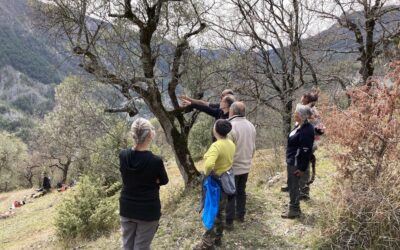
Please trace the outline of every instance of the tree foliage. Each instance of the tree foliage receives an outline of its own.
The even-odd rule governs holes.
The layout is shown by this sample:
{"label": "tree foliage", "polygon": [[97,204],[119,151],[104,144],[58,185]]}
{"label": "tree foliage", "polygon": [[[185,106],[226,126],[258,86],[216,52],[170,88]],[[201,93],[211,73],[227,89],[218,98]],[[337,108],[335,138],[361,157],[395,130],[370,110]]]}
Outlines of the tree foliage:
{"label": "tree foliage", "polygon": [[376,179],[388,166],[399,159],[398,148],[400,137],[398,132],[400,128],[400,93],[399,62],[392,63],[392,70],[388,78],[384,81],[372,81],[367,85],[349,90],[349,94],[352,100],[351,106],[347,109],[343,110],[335,110],[328,113],[329,115],[323,120],[326,120],[330,140],[345,147],[345,152],[341,157],[341,171],[347,178],[354,178],[354,175],[362,173],[372,180]]}
{"label": "tree foliage", "polygon": [[15,189],[21,185],[27,185],[23,178],[24,168],[28,156],[27,152],[27,148],[26,144],[22,142],[19,138],[10,134],[6,132],[0,132],[0,190],[5,192],[9,190]]}
{"label": "tree foliage", "polygon": [[335,189],[335,201],[338,207],[327,214],[326,227],[326,243],[330,248],[347,249],[396,249],[400,247],[400,236],[399,232],[400,222],[400,200],[398,193],[400,186],[399,172],[400,162],[399,148],[400,138],[399,132],[400,126],[400,62],[391,63],[391,71],[385,81],[372,81],[367,85],[349,90],[352,102],[349,108],[345,110],[334,109],[330,112],[324,111],[326,115],[325,120],[330,148],[338,150],[333,154],[337,157],[338,169],[338,184]]}
{"label": "tree foliage", "polygon": [[201,114],[192,129],[189,138],[189,148],[194,158],[198,160],[202,158],[204,154],[207,150],[212,142],[212,132],[213,124],[214,122],[212,118],[204,114]]}
{"label": "tree foliage", "polygon": [[311,50],[303,40],[309,35],[314,20],[306,8],[309,1],[287,1],[283,0],[275,1],[270,0],[262,1],[229,0],[223,2],[232,8],[232,14],[221,15],[218,23],[214,24],[216,32],[222,39],[228,48],[228,51],[233,50],[231,59],[227,66],[231,82],[237,85],[236,89],[243,97],[278,113],[282,117],[283,138],[289,133],[291,128],[292,107],[296,97],[297,92],[303,88],[318,84],[316,69],[319,59],[312,54]]}
{"label": "tree foliage", "polygon": [[[96,142],[102,137],[107,136],[114,137],[113,131],[119,134],[125,130],[117,131],[113,128],[117,122],[115,119],[115,115],[105,114],[104,109],[110,102],[115,101],[112,97],[119,98],[105,87],[94,82],[84,84],[82,79],[78,77],[68,77],[56,89],[55,101],[56,105],[53,111],[46,115],[43,122],[37,132],[37,139],[35,142],[35,148],[42,156],[44,165],[57,168],[62,171],[62,177],[61,182],[66,182],[71,167],[76,166],[78,172],[90,171],[90,157],[93,152],[99,153],[96,149]],[[117,145],[112,144],[108,147],[113,147]],[[121,148],[117,147],[113,151]]]}
{"label": "tree foliage", "polygon": [[[44,18],[42,24],[57,35],[58,39],[66,38],[72,49],[72,53],[81,59],[81,67],[90,74],[96,77],[99,82],[112,85],[127,99],[122,107],[108,109],[109,112],[126,112],[133,116],[139,112],[136,106],[138,101],[143,101],[158,120],[165,133],[167,141],[173,149],[178,166],[186,184],[194,181],[199,174],[195,167],[187,146],[188,142],[187,138],[195,120],[195,116],[188,116],[179,105],[177,95],[182,84],[181,77],[186,74],[187,57],[190,53],[189,41],[204,30],[206,26],[203,19],[208,7],[203,2],[195,1],[172,1],[166,0],[133,2],[129,0],[122,1],[62,0],[50,0],[47,5],[40,4],[38,9]],[[90,17],[95,15],[96,19]]]}
{"label": "tree foliage", "polygon": [[[400,34],[398,27],[400,11],[399,5],[390,5],[390,1],[378,0],[369,1],[347,0],[337,0],[333,1],[317,0],[315,6],[310,8],[322,18],[336,21],[342,27],[352,33],[352,39],[354,43],[349,43],[349,47],[338,50],[330,48],[325,52],[344,53],[359,55],[355,58],[360,62],[359,69],[359,73],[362,78],[361,82],[365,83],[370,77],[374,75],[375,66],[374,64],[378,56],[383,53],[394,38]],[[337,39],[341,39],[343,35],[337,34]]]}

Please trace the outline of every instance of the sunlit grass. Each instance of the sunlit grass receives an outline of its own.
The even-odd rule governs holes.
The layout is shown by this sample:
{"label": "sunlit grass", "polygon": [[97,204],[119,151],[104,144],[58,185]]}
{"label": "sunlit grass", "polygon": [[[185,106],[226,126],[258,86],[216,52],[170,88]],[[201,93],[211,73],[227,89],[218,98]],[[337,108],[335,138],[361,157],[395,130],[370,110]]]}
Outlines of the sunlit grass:
{"label": "sunlit grass", "polygon": [[[0,220],[0,246],[4,249],[28,249],[40,245],[44,247],[46,246],[53,245],[55,240],[55,228],[53,224],[55,213],[55,207],[62,199],[65,193],[53,192],[42,197],[35,199],[29,199],[27,203],[23,207],[16,208],[15,215],[7,219]],[[22,199],[24,195],[28,195],[35,191],[31,190],[22,190],[16,192],[0,195],[3,196],[7,195],[6,203],[10,205],[12,200]],[[1,207],[3,212],[3,203]],[[40,242],[39,245],[35,243]]]}
{"label": "sunlit grass", "polygon": [[[296,220],[282,220],[280,215],[288,201],[288,194],[280,192],[280,186],[285,183],[286,177],[283,151],[276,152],[272,150],[258,150],[255,155],[254,164],[250,174],[247,188],[248,198],[246,221],[241,224],[236,224],[236,229],[232,232],[226,232],[223,241],[223,249],[314,249],[316,242],[321,236],[318,221],[323,219],[324,211],[327,207],[335,168],[324,150],[318,150],[317,177],[311,188],[312,201],[302,202],[303,218]],[[0,248],[11,249],[69,249],[75,247],[82,249],[121,249],[121,235],[120,229],[91,241],[68,242],[67,246],[63,243],[57,241],[54,227],[55,205],[61,201],[64,194],[54,192],[17,209],[15,217],[0,221],[3,230],[0,230]],[[160,194],[162,205],[162,215],[159,228],[152,244],[152,249],[190,249],[199,242],[204,231],[198,211],[200,199],[200,186],[196,188],[185,190],[183,181],[175,162],[166,165],[170,181],[168,185],[161,187]],[[9,207],[5,203],[11,204],[13,199],[29,194],[33,190],[24,190],[0,195],[1,209]],[[203,165],[201,161],[195,164],[200,171]],[[268,182],[278,173],[280,174],[273,183]]]}

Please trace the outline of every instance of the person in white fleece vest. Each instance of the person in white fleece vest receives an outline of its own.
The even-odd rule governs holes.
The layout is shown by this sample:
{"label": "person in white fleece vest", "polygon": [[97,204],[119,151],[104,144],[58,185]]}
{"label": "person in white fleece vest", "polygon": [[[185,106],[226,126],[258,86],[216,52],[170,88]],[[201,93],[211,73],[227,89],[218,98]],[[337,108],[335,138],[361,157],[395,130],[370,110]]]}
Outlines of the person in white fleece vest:
{"label": "person in white fleece vest", "polygon": [[252,123],[245,118],[245,104],[242,102],[234,102],[231,106],[229,112],[229,120],[232,125],[232,130],[228,136],[236,145],[236,151],[234,157],[232,168],[235,176],[236,194],[228,198],[228,201],[226,211],[226,230],[233,230],[233,220],[235,219],[243,223],[246,210],[246,192],[245,192],[248,175],[252,165],[252,159],[255,152],[256,129]]}

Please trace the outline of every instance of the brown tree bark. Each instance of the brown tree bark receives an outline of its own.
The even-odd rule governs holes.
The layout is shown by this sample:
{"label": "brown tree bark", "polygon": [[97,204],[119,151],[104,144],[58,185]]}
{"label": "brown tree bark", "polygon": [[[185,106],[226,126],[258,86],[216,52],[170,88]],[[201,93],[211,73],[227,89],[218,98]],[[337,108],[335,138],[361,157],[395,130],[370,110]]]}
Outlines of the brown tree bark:
{"label": "brown tree bark", "polygon": [[[135,92],[145,103],[160,123],[166,135],[167,141],[174,151],[177,164],[186,184],[190,184],[200,175],[195,166],[188,148],[188,136],[194,120],[184,116],[185,110],[179,107],[176,92],[182,73],[183,62],[182,58],[189,48],[189,39],[203,31],[206,26],[201,20],[198,8],[192,2],[188,3],[174,0],[158,0],[151,3],[145,0],[139,3],[130,0],[118,1],[109,1],[123,8],[122,13],[116,14],[111,13],[115,10],[106,4],[102,6],[96,6],[96,10],[103,8],[104,12],[110,14],[101,21],[88,20],[90,9],[94,7],[86,4],[94,4],[84,0],[80,0],[81,4],[77,5],[74,1],[51,0],[52,6],[42,11],[47,18],[42,22],[48,25],[50,30],[57,26],[57,31],[65,35],[68,39],[75,55],[79,56],[82,60],[80,66],[99,81],[105,84],[113,85],[119,88],[123,96],[127,99],[129,104],[121,108],[110,108],[105,110],[112,112],[128,112],[131,117],[139,113],[134,104],[135,100],[130,92]],[[168,44],[164,38],[171,28],[166,12],[175,9],[166,7],[171,4],[188,4],[184,7],[193,8],[194,17],[190,27],[177,39],[168,76],[168,95],[172,106],[163,103],[163,82],[166,78],[156,75],[157,60],[160,55],[158,46]],[[119,44],[121,50],[125,51],[128,56],[132,56],[127,62],[140,62],[140,66],[131,69],[125,66],[121,73],[111,67],[107,63],[104,55],[108,52],[112,59],[114,51],[105,46],[104,40],[112,44]],[[114,24],[109,22],[110,17],[116,21],[123,20],[126,28],[125,32],[129,34],[133,29],[138,35],[135,41],[124,40],[124,35],[115,38],[111,35],[102,37],[102,33],[114,29]],[[162,24],[165,29],[165,34],[156,33]],[[133,42],[139,45],[134,48],[123,48]],[[116,60],[116,64],[123,65],[120,61]],[[129,78],[125,75],[135,75]],[[178,26],[183,24],[177,21]],[[164,58],[167,62],[170,58]],[[197,116],[193,113],[192,118]]]}

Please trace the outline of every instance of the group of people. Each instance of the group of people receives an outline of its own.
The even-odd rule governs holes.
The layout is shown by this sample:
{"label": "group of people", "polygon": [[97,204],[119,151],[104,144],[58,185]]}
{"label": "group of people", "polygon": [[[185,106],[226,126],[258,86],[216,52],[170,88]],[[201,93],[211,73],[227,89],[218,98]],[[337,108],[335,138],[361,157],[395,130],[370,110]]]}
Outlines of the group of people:
{"label": "group of people", "polygon": [[[219,204],[213,227],[206,230],[200,243],[196,245],[193,249],[211,249],[222,244],[223,230],[234,230],[234,221],[244,222],[246,213],[246,185],[256,147],[256,128],[246,117],[246,106],[242,101],[237,101],[231,88],[221,92],[219,104],[214,104],[184,96],[179,97],[183,106],[189,106],[216,118],[212,130],[213,142],[204,156],[204,175],[215,179],[220,186]],[[162,159],[151,152],[149,147],[155,135],[154,128],[148,120],[138,117],[131,126],[131,134],[135,142],[135,147],[120,151],[120,168],[123,184],[120,200],[120,211],[123,245],[123,249],[150,249],[151,242],[157,230],[161,212],[161,205],[159,197],[159,186],[168,184],[168,177]],[[315,131],[319,126],[319,116],[314,106],[319,97],[317,93],[305,94],[302,99],[303,104],[297,104],[294,114],[295,127],[288,136],[287,151],[286,156],[288,176],[287,182],[290,199],[288,209],[282,214],[282,218],[295,218],[301,215],[299,201],[302,192],[307,192],[308,179],[304,184],[301,184],[309,172],[309,164],[313,158]],[[221,184],[221,175],[233,172],[236,192],[232,194],[226,192]]]}

